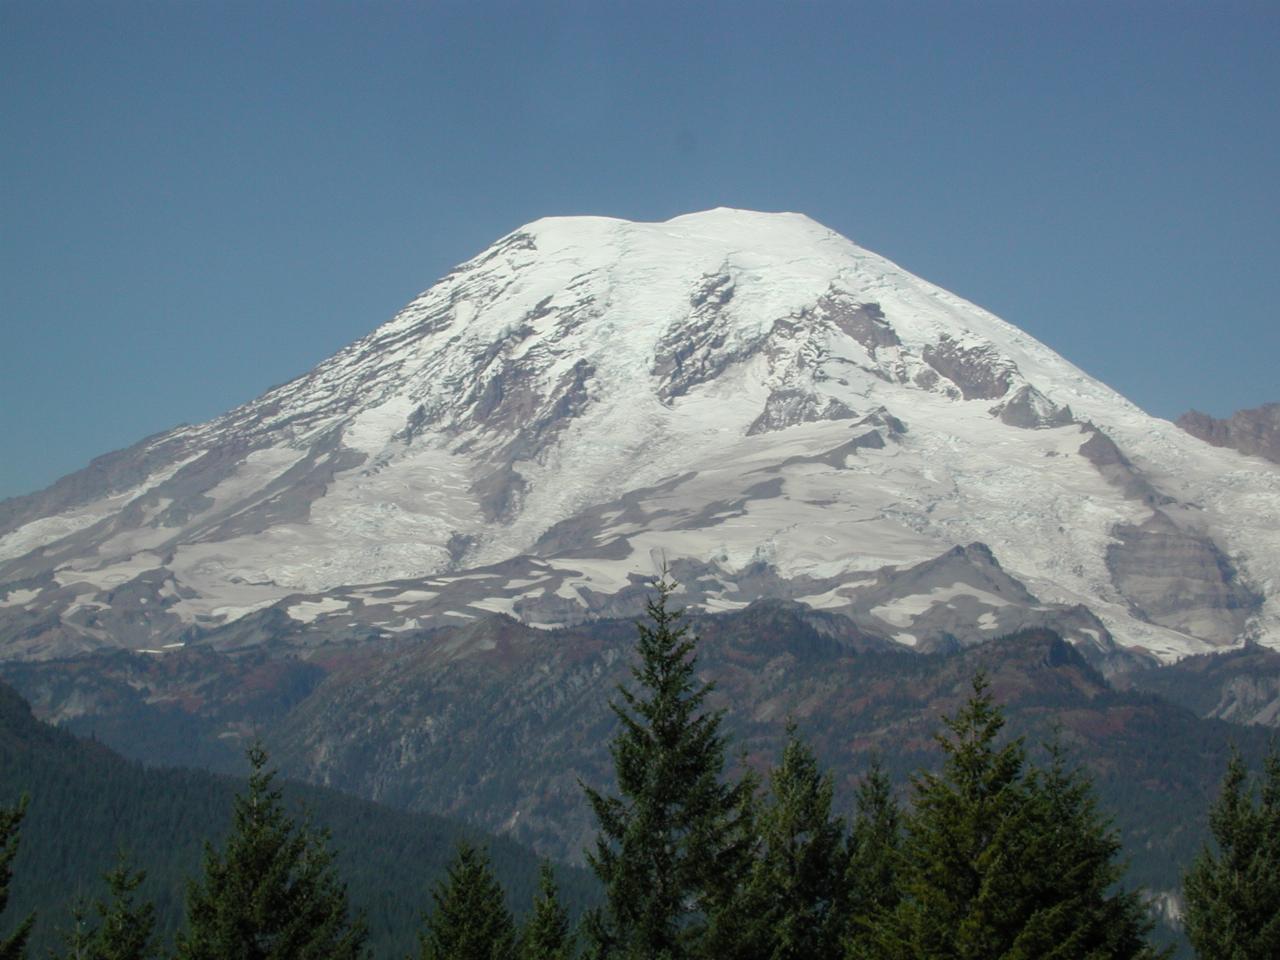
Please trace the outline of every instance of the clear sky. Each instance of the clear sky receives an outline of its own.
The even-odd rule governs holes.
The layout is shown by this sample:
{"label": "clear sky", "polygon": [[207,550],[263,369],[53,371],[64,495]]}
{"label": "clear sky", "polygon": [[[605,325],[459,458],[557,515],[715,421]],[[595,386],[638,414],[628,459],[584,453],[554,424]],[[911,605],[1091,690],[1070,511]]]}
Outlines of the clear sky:
{"label": "clear sky", "polygon": [[1225,0],[946,2],[449,2],[397,3],[0,0],[0,497],[31,491],[107,452],[179,423],[206,420],[298,374],[383,321],[454,265],[520,224],[544,215],[599,214],[651,221],[717,205],[802,212],[1020,326],[1154,414],[1171,418],[1192,406],[1218,415],[1280,399],[1280,3]]}

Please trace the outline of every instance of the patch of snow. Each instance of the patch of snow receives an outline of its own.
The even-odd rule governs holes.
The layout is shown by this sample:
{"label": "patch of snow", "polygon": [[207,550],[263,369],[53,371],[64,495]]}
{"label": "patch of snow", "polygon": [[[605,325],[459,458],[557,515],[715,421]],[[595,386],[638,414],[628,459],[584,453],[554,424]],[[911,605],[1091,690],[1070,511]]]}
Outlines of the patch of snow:
{"label": "patch of snow", "polygon": [[378,626],[382,629],[393,633],[397,633],[420,629],[421,624],[419,620],[415,618],[408,618],[397,624],[387,623],[379,623]]}
{"label": "patch of snow", "polygon": [[515,598],[497,597],[491,597],[468,602],[470,607],[490,612],[512,615],[514,610]]}
{"label": "patch of snow", "polygon": [[321,615],[348,610],[350,602],[329,597],[324,597],[317,600],[302,601],[286,608],[286,613],[292,619],[304,623],[312,623]]}
{"label": "patch of snow", "polygon": [[944,603],[963,597],[971,598],[992,606],[1007,606],[1008,602],[993,594],[964,584],[957,583],[946,587],[937,587],[925,594],[916,594],[896,599],[890,603],[872,608],[868,613],[896,627],[907,627],[920,615],[937,604]]}
{"label": "patch of snow", "polygon": [[847,592],[851,586],[847,583],[822,593],[796,597],[796,601],[815,609],[832,609],[850,606],[851,599]]}
{"label": "patch of snow", "polygon": [[435,598],[440,595],[438,591],[418,590],[405,590],[393,596],[369,601],[370,602],[393,602],[397,604],[411,605],[427,601]]}
{"label": "patch of snow", "polygon": [[95,566],[95,557],[74,561],[54,571],[54,580],[61,586],[76,584],[88,584],[100,590],[109,589],[130,581],[144,573],[163,568],[164,560],[160,555],[144,551],[101,566]]}
{"label": "patch of snow", "polygon": [[401,394],[362,411],[349,421],[343,432],[342,438],[344,446],[372,455],[380,453],[392,440],[392,436],[403,429],[415,406],[414,400]]}
{"label": "patch of snow", "polygon": [[546,582],[546,577],[539,577],[532,579],[512,579],[504,581],[504,587],[507,589],[517,590],[536,585],[542,584]]}
{"label": "patch of snow", "polygon": [[707,612],[712,613],[717,613],[742,609],[749,605],[747,602],[731,600],[727,598],[719,597],[709,597],[699,605]]}

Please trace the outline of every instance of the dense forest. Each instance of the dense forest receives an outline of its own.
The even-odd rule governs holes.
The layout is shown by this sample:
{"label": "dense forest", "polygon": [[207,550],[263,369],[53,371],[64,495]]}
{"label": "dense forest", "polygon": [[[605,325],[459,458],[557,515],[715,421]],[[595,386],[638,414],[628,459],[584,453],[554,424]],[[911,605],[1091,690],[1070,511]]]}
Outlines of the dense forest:
{"label": "dense forest", "polygon": [[[1006,732],[1004,713],[983,673],[972,676],[967,700],[945,717],[935,739],[942,758],[937,770],[916,770],[904,798],[877,758],[858,783],[851,818],[840,815],[834,782],[794,721],[788,723],[786,745],[765,777],[728,760],[734,744],[695,669],[697,646],[661,581],[640,628],[631,677],[613,697],[612,783],[583,785],[598,829],[585,872],[543,864],[515,845],[442,819],[395,813],[327,791],[279,783],[260,744],[250,746],[247,782],[186,771],[142,769],[99,746],[37,722],[17,694],[0,689],[0,801],[0,957],[202,958],[422,956],[423,960],[615,958],[826,958],[850,960],[1069,958],[1154,960],[1171,954],[1154,942],[1151,905],[1125,876],[1124,851],[1090,781],[1056,740],[1036,748]],[[1198,957],[1250,960],[1280,956],[1280,755],[1273,751],[1258,776],[1234,755],[1209,818],[1213,837],[1187,873],[1185,928]]]}

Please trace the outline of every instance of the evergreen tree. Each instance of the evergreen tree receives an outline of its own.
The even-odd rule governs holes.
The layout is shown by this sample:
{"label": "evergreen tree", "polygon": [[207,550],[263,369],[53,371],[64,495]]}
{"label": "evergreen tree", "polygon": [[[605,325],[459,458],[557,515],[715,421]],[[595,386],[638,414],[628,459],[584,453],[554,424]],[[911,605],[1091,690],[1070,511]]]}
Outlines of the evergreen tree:
{"label": "evergreen tree", "polygon": [[203,880],[188,884],[186,929],[178,936],[178,960],[343,960],[364,957],[365,926],[362,920],[350,920],[345,886],[338,880],[326,832],[298,825],[285,813],[279,790],[273,784],[274,772],[266,769],[267,757],[260,743],[248,749],[251,772],[245,792],[235,798],[232,829],[221,853],[206,843]]}
{"label": "evergreen tree", "polygon": [[997,897],[1002,885],[1009,903],[1017,904],[1026,920],[1014,938],[1007,954],[1020,958],[1154,958],[1160,955],[1146,941],[1154,922],[1140,892],[1117,889],[1125,870],[1121,845],[1112,827],[1098,812],[1091,782],[1078,770],[1068,768],[1060,746],[1050,745],[1051,763],[1047,769],[1030,769],[1027,776],[1030,799],[1026,813],[1021,856],[1029,868],[997,877],[991,888]]}
{"label": "evergreen tree", "polygon": [[571,932],[567,910],[561,904],[553,870],[549,862],[543,861],[540,867],[538,893],[534,900],[532,911],[521,934],[519,955],[521,960],[570,960],[574,953],[574,937]]}
{"label": "evergreen tree", "polygon": [[938,738],[945,755],[942,772],[915,778],[913,811],[907,818],[900,903],[876,924],[860,955],[898,960],[1116,960],[1157,956],[1144,940],[1150,924],[1136,895],[1111,892],[1124,869],[1114,861],[1120,847],[1108,825],[1098,817],[1089,782],[1079,774],[1067,772],[1058,757],[1049,771],[1029,769],[1021,739],[996,746],[1004,717],[992,700],[984,677],[974,679],[972,696],[955,717],[944,720],[950,735]]}
{"label": "evergreen tree", "polygon": [[[4,911],[9,899],[9,887],[13,876],[12,863],[17,853],[19,841],[19,827],[27,809],[28,799],[24,795],[15,806],[0,808],[0,914]],[[26,944],[36,915],[32,914],[22,920],[12,934],[0,940],[0,960],[21,960],[25,955]]]}
{"label": "evergreen tree", "polygon": [[594,956],[677,960],[692,955],[705,928],[705,917],[726,902],[739,881],[749,852],[748,813],[753,786],[749,778],[732,785],[724,783],[725,739],[720,729],[722,713],[704,708],[711,686],[698,681],[694,668],[695,642],[668,603],[676,586],[663,575],[647,605],[648,622],[638,623],[638,664],[631,669],[639,691],[618,685],[620,700],[610,701],[621,727],[610,745],[620,796],[607,796],[583,785],[599,825],[598,840],[587,861],[604,885],[606,905],[588,916],[587,933]]}
{"label": "evergreen tree", "polygon": [[705,954],[719,958],[760,958],[764,960],[818,960],[841,956],[841,932],[845,920],[844,885],[847,858],[844,821],[832,814],[833,783],[829,774],[823,774],[810,748],[799,738],[794,722],[787,723],[787,741],[780,764],[771,774],[769,796],[757,819],[758,849],[745,883],[727,907],[714,915]]}
{"label": "evergreen tree", "polygon": [[145,878],[145,872],[130,870],[127,859],[121,854],[116,867],[105,875],[110,901],[97,900],[92,910],[97,916],[97,925],[90,926],[89,913],[81,904],[73,910],[73,930],[66,938],[65,960],[149,960],[159,954],[154,939],[155,919],[152,903],[134,904],[135,890]]}
{"label": "evergreen tree", "polygon": [[464,839],[458,843],[454,859],[443,878],[432,892],[434,907],[426,919],[426,927],[420,939],[422,960],[514,960],[516,954],[515,929],[502,888],[492,873],[487,856]]}
{"label": "evergreen tree", "polygon": [[850,834],[845,883],[848,936],[846,953],[851,957],[861,956],[864,943],[872,929],[890,912],[896,908],[900,898],[902,843],[901,811],[894,797],[890,781],[877,756],[858,787],[855,816]]}
{"label": "evergreen tree", "polygon": [[1261,786],[1251,782],[1241,757],[1233,753],[1218,797],[1210,812],[1210,829],[1218,853],[1205,846],[1183,879],[1186,904],[1185,925],[1187,935],[1198,956],[1206,960],[1269,960],[1280,957],[1280,753],[1273,749],[1266,759]]}

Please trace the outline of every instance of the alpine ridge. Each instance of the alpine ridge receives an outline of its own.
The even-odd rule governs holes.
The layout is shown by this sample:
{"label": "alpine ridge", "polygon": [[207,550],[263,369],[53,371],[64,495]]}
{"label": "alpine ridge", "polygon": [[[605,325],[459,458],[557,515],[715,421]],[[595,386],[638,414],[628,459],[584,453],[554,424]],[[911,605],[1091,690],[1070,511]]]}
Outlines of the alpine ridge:
{"label": "alpine ridge", "polygon": [[41,492],[0,503],[0,640],[5,658],[47,658],[110,645],[159,652],[187,644],[241,646],[273,639],[308,646],[347,636],[405,635],[501,612],[539,627],[635,612],[657,568],[669,565],[691,607],[723,612],[769,596],[844,615],[864,634],[918,649],[975,643],[1019,629],[1051,626],[1105,668],[1132,657],[1166,660],[1252,642],[1280,648],[1280,473],[1274,463],[1212,446],[1144,412],[1024,332],[798,214],[717,209],[650,224],[587,216],[543,219],[520,228],[452,271],[384,324],[302,376],[207,424],[180,427],[103,457]]}

